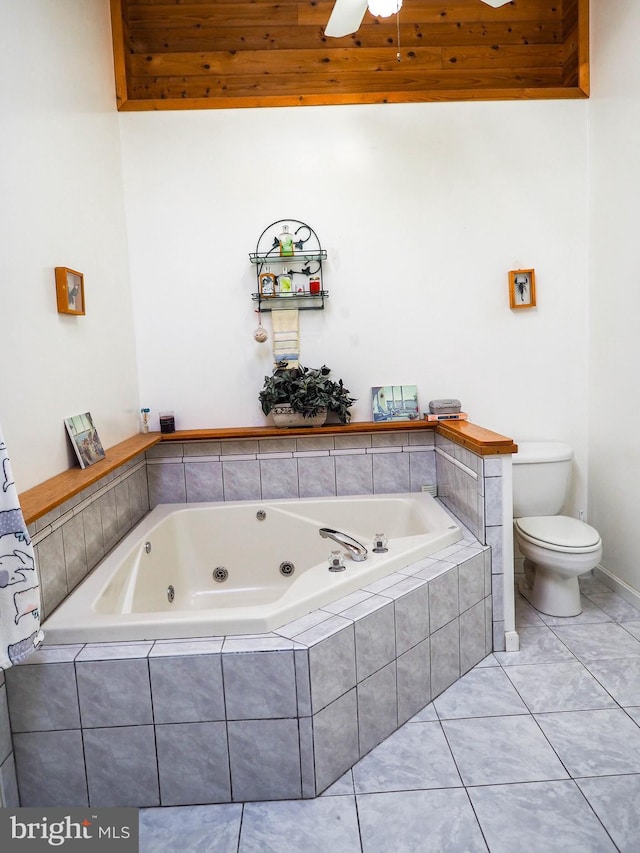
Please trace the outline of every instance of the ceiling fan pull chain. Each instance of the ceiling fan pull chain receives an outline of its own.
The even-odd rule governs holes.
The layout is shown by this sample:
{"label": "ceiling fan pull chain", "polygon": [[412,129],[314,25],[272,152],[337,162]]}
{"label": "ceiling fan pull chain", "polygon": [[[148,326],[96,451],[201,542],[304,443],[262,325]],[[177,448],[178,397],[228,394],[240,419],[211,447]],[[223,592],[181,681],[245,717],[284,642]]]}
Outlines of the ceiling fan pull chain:
{"label": "ceiling fan pull chain", "polygon": [[397,28],[397,48],[398,46],[397,55],[397,62],[399,63],[401,62],[400,43],[400,20],[399,22],[400,14],[400,9],[399,7],[396,14]]}

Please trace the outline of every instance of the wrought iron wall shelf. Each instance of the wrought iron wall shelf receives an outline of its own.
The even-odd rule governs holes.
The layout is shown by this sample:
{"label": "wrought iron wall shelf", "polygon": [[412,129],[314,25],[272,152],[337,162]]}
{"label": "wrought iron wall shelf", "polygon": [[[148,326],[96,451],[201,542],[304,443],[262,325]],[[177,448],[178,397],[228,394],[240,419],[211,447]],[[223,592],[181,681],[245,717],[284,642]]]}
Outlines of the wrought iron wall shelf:
{"label": "wrought iron wall shelf", "polygon": [[258,304],[258,310],[266,312],[276,309],[323,310],[329,294],[323,287],[323,262],[327,257],[327,252],[321,247],[316,232],[307,224],[297,219],[282,219],[270,224],[259,237],[255,252],[250,253],[249,257],[256,270],[257,290],[251,294],[252,300]]}
{"label": "wrought iron wall shelf", "polygon": [[321,291],[318,293],[310,293],[294,294],[290,296],[281,296],[265,297],[259,293],[252,293],[252,297],[253,301],[258,303],[258,309],[262,312],[269,312],[275,309],[280,310],[292,309],[296,308],[299,310],[320,310],[324,308],[324,302],[329,296],[328,291]]}

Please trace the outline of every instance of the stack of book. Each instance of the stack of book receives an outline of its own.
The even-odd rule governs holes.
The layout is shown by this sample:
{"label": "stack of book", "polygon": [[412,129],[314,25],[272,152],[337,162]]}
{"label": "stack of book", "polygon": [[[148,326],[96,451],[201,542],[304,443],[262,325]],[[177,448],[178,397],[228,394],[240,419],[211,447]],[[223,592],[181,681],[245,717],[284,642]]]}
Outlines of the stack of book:
{"label": "stack of book", "polygon": [[436,421],[459,420],[468,420],[468,414],[464,412],[458,412],[454,413],[440,413],[436,414],[432,413],[424,413],[424,419],[428,421]]}

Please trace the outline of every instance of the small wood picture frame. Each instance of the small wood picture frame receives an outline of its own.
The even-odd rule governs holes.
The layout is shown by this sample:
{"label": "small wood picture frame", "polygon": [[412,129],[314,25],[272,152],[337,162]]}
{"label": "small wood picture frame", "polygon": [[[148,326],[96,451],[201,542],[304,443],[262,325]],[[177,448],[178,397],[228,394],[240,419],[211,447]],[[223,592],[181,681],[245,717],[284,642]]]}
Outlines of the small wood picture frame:
{"label": "small wood picture frame", "polygon": [[59,313],[78,315],[85,315],[84,277],[82,273],[65,267],[56,267],[55,272],[57,307]]}
{"label": "small wood picture frame", "polygon": [[509,271],[509,296],[511,309],[528,308],[536,306],[535,273],[533,269],[521,269]]}

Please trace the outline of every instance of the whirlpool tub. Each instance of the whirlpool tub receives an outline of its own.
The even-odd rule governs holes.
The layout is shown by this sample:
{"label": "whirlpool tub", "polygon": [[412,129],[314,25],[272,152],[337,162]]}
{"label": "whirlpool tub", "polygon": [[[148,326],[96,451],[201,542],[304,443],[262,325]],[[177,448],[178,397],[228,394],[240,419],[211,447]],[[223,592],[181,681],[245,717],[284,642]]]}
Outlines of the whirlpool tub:
{"label": "whirlpool tub", "polygon": [[[428,493],[191,504],[166,504],[155,507],[114,549],[43,624],[48,644],[186,638],[268,632],[461,540],[463,531]],[[345,571],[329,572],[330,552],[346,549],[319,534],[320,528],[330,528],[347,534],[368,548],[368,558],[360,563],[345,555]],[[372,538],[381,532],[389,539],[387,553],[372,553]]]}

